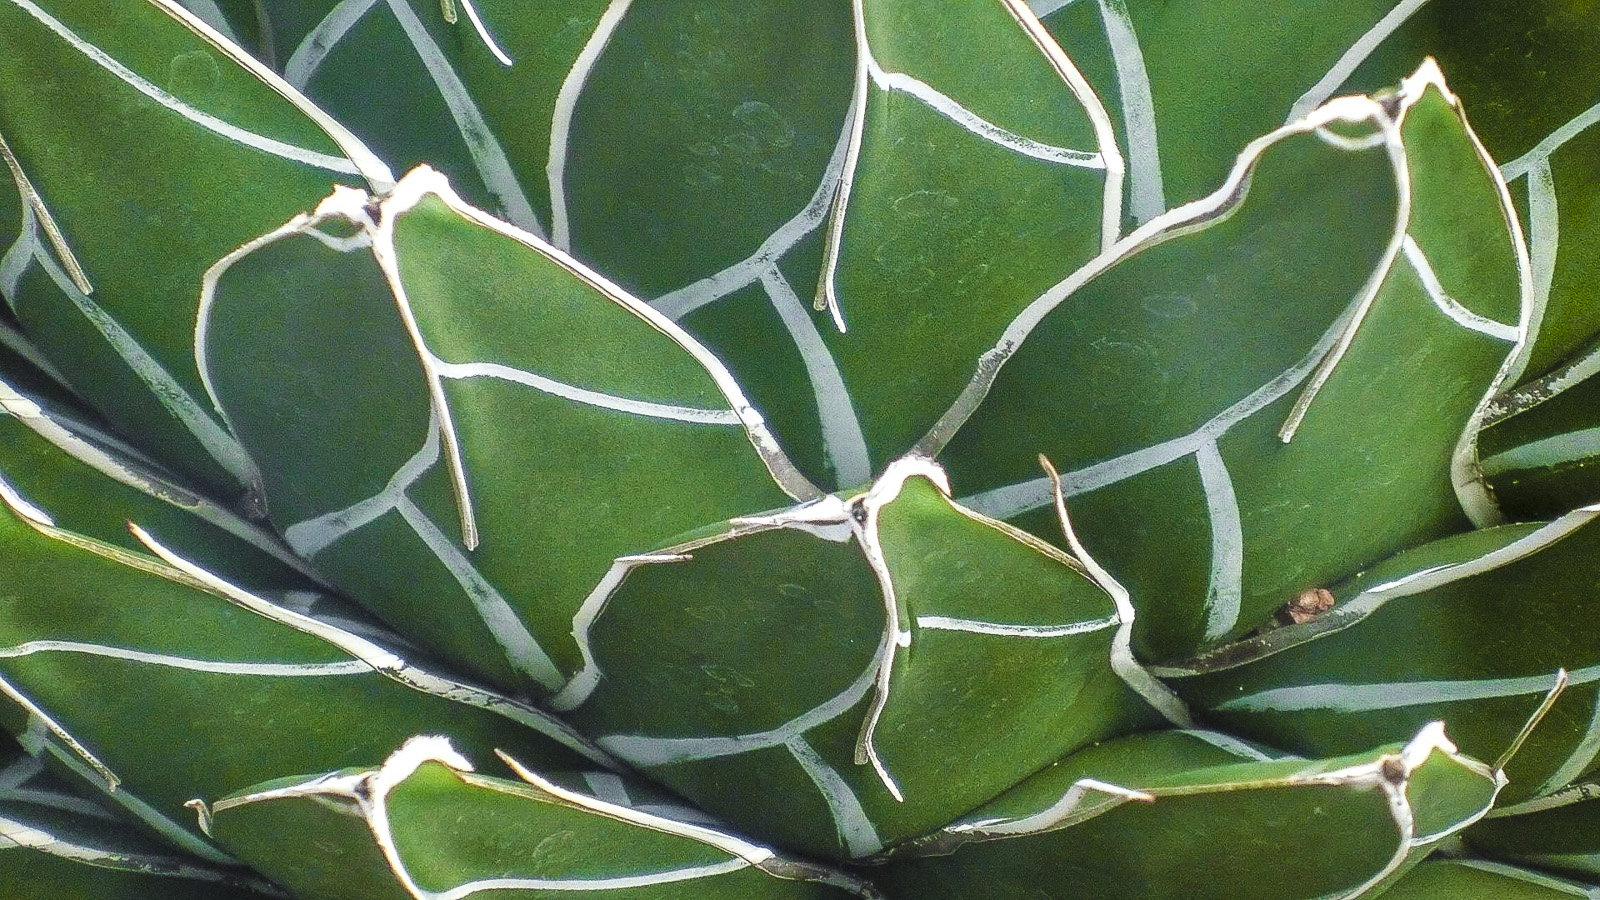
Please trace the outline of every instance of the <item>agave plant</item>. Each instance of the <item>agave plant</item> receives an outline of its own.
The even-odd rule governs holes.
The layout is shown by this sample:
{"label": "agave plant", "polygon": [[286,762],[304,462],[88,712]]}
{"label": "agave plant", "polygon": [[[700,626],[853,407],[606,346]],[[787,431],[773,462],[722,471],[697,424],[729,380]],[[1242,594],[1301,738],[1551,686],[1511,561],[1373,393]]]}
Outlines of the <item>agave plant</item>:
{"label": "agave plant", "polygon": [[1600,13],[1590,1],[964,0],[637,0],[0,0],[0,524],[0,783],[0,885],[8,896],[202,900],[450,900],[490,897],[1266,900],[1548,898],[1600,895],[1600,580]]}

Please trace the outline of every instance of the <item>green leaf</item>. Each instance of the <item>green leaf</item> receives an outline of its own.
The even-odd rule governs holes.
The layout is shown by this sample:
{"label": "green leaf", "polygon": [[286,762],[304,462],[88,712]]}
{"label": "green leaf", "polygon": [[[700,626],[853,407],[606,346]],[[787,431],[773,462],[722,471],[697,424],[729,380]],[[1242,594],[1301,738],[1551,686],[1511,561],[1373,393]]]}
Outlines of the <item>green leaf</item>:
{"label": "green leaf", "polygon": [[127,529],[128,522],[138,522],[159,533],[182,554],[203,559],[225,578],[259,588],[299,589],[313,586],[315,576],[276,536],[183,485],[112,434],[96,418],[66,401],[13,387],[30,381],[11,377],[27,365],[21,361],[7,366],[0,360],[0,472],[8,472],[17,490],[49,509],[60,528],[138,553],[143,548]]}
{"label": "green leaf", "polygon": [[219,263],[207,295],[197,343],[208,388],[261,470],[270,517],[292,546],[342,588],[403,632],[512,690],[556,691],[583,663],[570,631],[573,616],[616,557],[641,552],[696,526],[818,495],[787,460],[728,374],[711,354],[654,311],[553,247],[465,205],[436,172],[421,168],[369,212],[365,195],[346,191]]}
{"label": "green leaf", "polygon": [[61,764],[189,851],[219,858],[186,823],[185,802],[197,796],[220,796],[286,772],[339,768],[380,758],[397,742],[420,731],[446,731],[480,752],[510,746],[547,765],[606,759],[554,719],[527,706],[440,676],[357,633],[257,597],[180,558],[142,531],[137,532],[163,563],[60,530],[47,515],[0,480],[0,541],[7,563],[0,578],[0,689],[15,714],[8,721],[28,750]]}
{"label": "green leaf", "polygon": [[1600,401],[1600,345],[1590,347],[1560,367],[1497,400],[1490,424],[1479,433],[1480,466],[1498,504],[1513,518],[1521,520],[1552,518],[1581,505],[1600,501],[1600,418],[1596,414]]}
{"label": "green leaf", "polygon": [[1426,65],[1395,94],[1342,98],[1252,144],[1218,193],[1153,220],[1036,302],[981,361],[965,395],[919,446],[949,466],[959,494],[974,508],[1043,534],[1053,530],[1049,479],[1037,476],[1035,453],[1061,466],[1086,545],[1141,603],[1135,648],[1156,660],[1186,657],[1203,644],[1240,636],[1304,590],[1323,587],[1405,547],[1466,528],[1461,503],[1480,521],[1498,514],[1474,478],[1464,431],[1480,414],[1517,336],[1522,293],[1510,211],[1438,71]]}
{"label": "green leaf", "polygon": [[246,457],[213,413],[204,407],[191,345],[202,276],[212,261],[327,193],[330,185],[362,176],[379,189],[391,182],[387,169],[338,126],[260,65],[169,0],[7,0],[0,4],[0,112],[4,160],[23,199],[20,231],[12,232],[10,218],[1,225],[0,291],[24,328],[85,398],[140,446],[207,488],[235,496],[253,480]]}
{"label": "green leaf", "polygon": [[1541,376],[1600,334],[1600,304],[1595,303],[1595,284],[1600,281],[1600,80],[1600,18],[1583,2],[1483,4],[1465,0],[1404,4],[1415,10],[1355,69],[1343,89],[1381,86],[1407,71],[1423,54],[1437,57],[1472,114],[1488,150],[1498,162],[1522,213],[1533,264],[1533,291],[1529,313],[1535,340],[1516,368],[1520,379]]}
{"label": "green leaf", "polygon": [[272,67],[274,59],[274,36],[262,14],[263,5],[251,0],[178,0],[178,3],[220,36]]}
{"label": "green leaf", "polygon": [[1498,810],[1468,831],[1466,837],[1472,847],[1493,857],[1547,870],[1559,871],[1591,883],[1600,881],[1600,804],[1595,799],[1600,790],[1591,779],[1545,798]]}
{"label": "green leaf", "polygon": [[551,703],[607,750],[748,832],[820,857],[859,857],[937,827],[1077,747],[1151,722],[1147,703],[1168,703],[1166,692],[1133,661],[1126,642],[1131,609],[1096,582],[1103,573],[1014,528],[967,511],[949,499],[942,471],[920,459],[898,460],[868,492],[729,523],[649,554],[620,559],[572,623],[588,664]]}
{"label": "green leaf", "polygon": [[1504,779],[1482,764],[1458,754],[1436,722],[1406,744],[1335,759],[1272,758],[1239,742],[1202,732],[1156,732],[1112,741],[1073,754],[938,832],[893,853],[878,881],[891,897],[938,899],[981,896],[989,900],[1042,900],[1086,897],[1149,900],[1303,900],[1359,897],[1487,811]]}
{"label": "green leaf", "polygon": [[49,897],[53,900],[256,900],[278,896],[277,889],[238,869],[218,867],[178,853],[166,845],[129,830],[129,822],[102,805],[68,791],[60,781],[46,773],[41,763],[13,745],[0,751],[0,862],[0,890],[10,897]]}
{"label": "green leaf", "polygon": [[1157,671],[1210,722],[1229,731],[1309,755],[1342,753],[1411,732],[1425,722],[1445,719],[1466,753],[1496,759],[1515,748],[1520,724],[1536,714],[1566,668],[1570,684],[1505,767],[1512,781],[1505,798],[1511,804],[1557,791],[1594,768],[1600,743],[1600,636],[1573,624],[1587,621],[1597,594],[1592,562],[1600,548],[1600,507],[1587,507],[1548,524],[1505,526],[1463,534],[1405,552],[1332,589],[1339,606],[1306,624],[1286,626],[1213,653],[1182,669]]}
{"label": "green leaf", "polygon": [[223,844],[306,900],[341,900],[352,895],[379,900],[466,895],[481,892],[521,899],[571,892],[642,899],[697,897],[709,900],[834,900],[879,897],[870,887],[848,875],[784,857],[715,828],[670,818],[673,811],[636,802],[642,792],[615,777],[540,776],[507,759],[527,784],[482,776],[441,737],[418,737],[399,749],[380,769],[347,772],[313,779],[286,779],[220,800],[210,808],[209,829]]}
{"label": "green leaf", "polygon": [[1541,873],[1487,860],[1427,860],[1398,881],[1383,895],[1386,900],[1566,900],[1570,898],[1588,898],[1594,896],[1594,887]]}

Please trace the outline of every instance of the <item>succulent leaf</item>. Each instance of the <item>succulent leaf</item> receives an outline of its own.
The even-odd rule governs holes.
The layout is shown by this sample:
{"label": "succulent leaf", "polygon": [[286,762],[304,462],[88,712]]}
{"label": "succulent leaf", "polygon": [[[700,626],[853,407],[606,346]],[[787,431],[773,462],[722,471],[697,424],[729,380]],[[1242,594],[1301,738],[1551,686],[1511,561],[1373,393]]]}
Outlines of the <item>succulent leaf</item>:
{"label": "succulent leaf", "polygon": [[1593,769],[1600,746],[1600,716],[1595,713],[1600,667],[1600,643],[1588,629],[1566,624],[1585,621],[1596,596],[1591,562],[1600,548],[1600,507],[1586,507],[1548,524],[1502,526],[1452,537],[1398,555],[1332,590],[1340,605],[1312,622],[1277,629],[1206,655],[1184,669],[1157,670],[1214,725],[1300,753],[1341,753],[1410,732],[1426,721],[1445,719],[1464,750],[1482,758],[1497,758],[1512,748],[1522,725],[1559,683],[1560,668],[1571,674],[1566,688],[1507,765],[1509,804],[1553,793]]}
{"label": "succulent leaf", "polygon": [[1500,809],[1468,831],[1465,837],[1473,848],[1497,858],[1537,868],[1561,872],[1591,883],[1600,881],[1600,804],[1594,800],[1600,790],[1591,779],[1582,781],[1547,797]]}
{"label": "succulent leaf", "polygon": [[[950,501],[942,472],[924,460],[898,460],[865,494],[828,499],[769,516],[743,519],[644,556],[621,559],[580,610],[572,626],[589,664],[552,703],[602,747],[736,825],[813,855],[859,857],[935,827],[1079,746],[1157,719],[1117,661],[1136,666],[1127,651],[1124,612],[1078,561],[1024,532],[975,514]],[[996,748],[995,733],[1016,735],[1016,744]],[[797,802],[814,814],[794,816]]]}
{"label": "succulent leaf", "polygon": [[[649,549],[678,533],[743,512],[774,508],[818,494],[787,460],[720,362],[664,318],[558,250],[464,205],[436,172],[418,169],[370,214],[363,194],[345,192],[222,260],[211,274],[196,345],[209,390],[261,471],[269,516],[295,549],[401,632],[436,645],[452,659],[512,690],[552,694],[583,664],[570,633],[572,616],[615,558]],[[345,440],[360,440],[371,452],[347,454]],[[290,327],[263,328],[263,317]]]}
{"label": "succulent leaf", "polygon": [[1597,887],[1531,870],[1488,860],[1456,859],[1437,859],[1424,862],[1395,883],[1383,896],[1388,900],[1566,900],[1570,898],[1592,898]]}
{"label": "succulent leaf", "polygon": [[942,830],[891,854],[879,882],[891,897],[916,898],[1138,898],[1142,900],[1261,900],[1364,897],[1412,860],[1487,812],[1504,780],[1483,764],[1458,754],[1435,723],[1407,744],[1336,759],[1269,758],[1258,750],[1200,732],[1158,732],[1110,741],[1070,756]]}
{"label": "succulent leaf", "polygon": [[1587,348],[1553,371],[1496,400],[1490,423],[1478,436],[1479,465],[1498,505],[1513,519],[1526,520],[1556,517],[1578,505],[1600,502],[1600,388],[1600,344]]}
{"label": "succulent leaf", "polygon": [[22,326],[78,391],[141,446],[231,499],[252,481],[247,458],[222,424],[205,406],[190,347],[202,273],[212,260],[326,193],[331,184],[364,176],[375,186],[387,186],[388,171],[339,128],[256,62],[169,0],[106,5],[65,0],[8,0],[0,9],[0,78],[9,88],[0,99],[5,161],[24,200],[19,231],[4,224],[0,290]]}
{"label": "succulent leaf", "polygon": [[1049,480],[1031,476],[1035,451],[1062,465],[1088,548],[1142,601],[1135,646],[1149,658],[1181,658],[1202,644],[1241,635],[1302,591],[1324,586],[1408,545],[1464,529],[1460,503],[1484,519],[1497,513],[1473,480],[1463,431],[1480,412],[1519,333],[1521,289],[1512,218],[1489,162],[1476,147],[1455,103],[1430,64],[1387,101],[1345,97],[1255,143],[1218,193],[1156,219],[1033,304],[981,362],[967,393],[920,445],[950,467],[957,490],[975,508],[1044,534],[1052,527]]}
{"label": "succulent leaf", "polygon": [[[787,858],[711,826],[677,820],[635,801],[636,788],[611,775],[608,781],[539,775],[509,760],[524,782],[481,776],[444,739],[424,737],[409,741],[379,769],[354,771],[311,779],[287,779],[223,799],[210,807],[210,831],[232,850],[308,900],[338,900],[356,890],[361,898],[441,900],[491,891],[498,896],[535,898],[570,892],[634,899],[703,897],[718,900],[837,900],[847,897],[876,898],[878,894],[855,877]],[[604,783],[608,797],[598,797],[595,785]]]}
{"label": "succulent leaf", "polygon": [[366,638],[238,589],[175,556],[146,536],[163,563],[57,529],[46,514],[0,481],[0,538],[9,564],[0,573],[0,589],[10,601],[0,608],[0,690],[9,698],[6,722],[27,749],[71,770],[189,851],[218,858],[186,823],[185,802],[196,796],[219,796],[288,771],[357,764],[414,733],[445,728],[478,751],[514,746],[533,759],[559,764],[605,758],[560,723],[526,706],[436,675]]}

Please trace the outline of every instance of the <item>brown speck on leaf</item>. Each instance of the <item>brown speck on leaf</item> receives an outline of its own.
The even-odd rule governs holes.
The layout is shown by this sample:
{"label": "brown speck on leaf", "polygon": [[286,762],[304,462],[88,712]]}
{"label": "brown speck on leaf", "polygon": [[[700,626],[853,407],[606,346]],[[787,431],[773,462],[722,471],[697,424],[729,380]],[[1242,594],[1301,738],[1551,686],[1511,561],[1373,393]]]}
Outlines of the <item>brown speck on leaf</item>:
{"label": "brown speck on leaf", "polygon": [[1280,610],[1280,616],[1285,620],[1285,624],[1305,624],[1333,608],[1335,601],[1333,594],[1325,588],[1308,588],[1300,593]]}
{"label": "brown speck on leaf", "polygon": [[1404,763],[1397,757],[1384,757],[1381,762],[1380,769],[1383,778],[1390,783],[1397,785],[1403,784],[1406,779],[1406,773]]}

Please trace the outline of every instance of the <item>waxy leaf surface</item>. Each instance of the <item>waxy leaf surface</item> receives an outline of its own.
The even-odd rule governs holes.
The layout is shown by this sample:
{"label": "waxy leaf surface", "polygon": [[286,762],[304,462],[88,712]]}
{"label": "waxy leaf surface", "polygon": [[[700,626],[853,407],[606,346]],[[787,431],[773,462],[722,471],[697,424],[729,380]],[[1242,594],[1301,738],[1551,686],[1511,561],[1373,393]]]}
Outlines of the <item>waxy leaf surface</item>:
{"label": "waxy leaf surface", "polygon": [[1096,897],[1105,900],[1329,900],[1361,897],[1489,809],[1502,782],[1486,765],[1459,755],[1434,724],[1407,744],[1330,760],[1275,759],[1239,742],[1201,732],[1159,732],[1110,741],[1069,756],[944,829],[893,854],[878,881],[892,898],[940,900],[981,896],[997,900]]}
{"label": "waxy leaf surface", "polygon": [[232,500],[252,484],[246,455],[204,401],[190,346],[203,273],[214,260],[326,194],[332,184],[366,178],[376,187],[388,186],[388,170],[257,63],[168,0],[106,4],[71,0],[7,0],[0,8],[0,119],[10,177],[26,195],[19,230],[0,222],[0,292],[30,336],[94,407],[164,463]]}
{"label": "waxy leaf surface", "polygon": [[446,731],[480,752],[515,747],[537,761],[569,765],[586,755],[605,759],[544,713],[418,668],[367,639],[246,593],[183,561],[150,539],[165,563],[56,529],[45,513],[1,481],[0,540],[8,563],[0,572],[0,591],[10,600],[0,610],[0,689],[8,698],[6,722],[28,750],[67,768],[186,849],[216,859],[218,854],[197,837],[185,802],[195,797],[219,796],[285,772],[331,769],[381,757],[396,743],[420,731]]}
{"label": "waxy leaf surface", "polygon": [[1306,754],[1341,753],[1406,734],[1428,721],[1445,720],[1464,751],[1494,760],[1510,749],[1522,726],[1557,685],[1557,669],[1568,671],[1570,683],[1506,767],[1511,780],[1504,800],[1514,803],[1554,792],[1593,770],[1600,745],[1600,637],[1587,624],[1598,595],[1593,561],[1600,550],[1600,508],[1587,507],[1548,524],[1503,526],[1453,537],[1403,553],[1332,589],[1339,606],[1307,624],[1286,626],[1215,652],[1182,669],[1162,673],[1205,719],[1229,731]]}
{"label": "waxy leaf surface", "polygon": [[1519,336],[1522,289],[1509,210],[1436,70],[1426,66],[1387,99],[1343,98],[1252,145],[1220,192],[1152,222],[1029,308],[980,364],[966,394],[920,446],[950,467],[957,493],[975,508],[1045,535],[1054,527],[1049,479],[1037,476],[1036,453],[1060,466],[1087,547],[1128,587],[1140,612],[1135,648],[1157,660],[1187,656],[1204,643],[1240,636],[1304,590],[1319,588],[1410,545],[1467,528],[1462,503],[1476,517],[1492,519],[1497,511],[1473,479],[1463,432],[1477,416]]}
{"label": "waxy leaf surface", "polygon": [[814,855],[855,858],[931,830],[1077,747],[1153,720],[1136,689],[1163,695],[1149,675],[1141,682],[1127,647],[1126,615],[1077,561],[1036,538],[958,507],[944,492],[942,472],[923,461],[901,460],[866,493],[745,520],[618,564],[572,623],[589,665],[552,704],[604,748],[740,828]]}
{"label": "waxy leaf surface", "polygon": [[484,892],[511,898],[541,898],[579,893],[586,897],[620,897],[637,900],[840,900],[878,896],[856,879],[812,864],[795,862],[715,828],[678,820],[634,802],[635,792],[615,775],[580,779],[566,774],[546,777],[518,768],[526,783],[481,776],[441,738],[414,738],[380,769],[351,771],[314,779],[282,779],[221,800],[210,808],[210,830],[222,843],[306,900],[341,900],[354,894],[368,900],[457,897]]}

